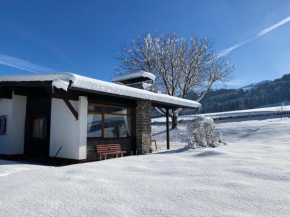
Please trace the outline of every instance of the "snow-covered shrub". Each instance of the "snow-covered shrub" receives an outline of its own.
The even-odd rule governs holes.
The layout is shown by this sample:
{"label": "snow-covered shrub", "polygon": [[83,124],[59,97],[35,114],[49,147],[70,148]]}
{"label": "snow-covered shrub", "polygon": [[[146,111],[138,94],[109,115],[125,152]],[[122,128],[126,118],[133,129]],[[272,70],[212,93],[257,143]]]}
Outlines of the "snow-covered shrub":
{"label": "snow-covered shrub", "polygon": [[188,147],[192,149],[194,149],[196,146],[196,144],[194,140],[189,140],[188,143]]}
{"label": "snow-covered shrub", "polygon": [[221,132],[216,132],[215,130],[216,126],[214,123],[213,119],[208,117],[198,116],[198,117],[188,124],[187,127],[189,136],[188,139],[188,146],[191,148],[195,148],[196,146],[207,147],[216,147],[222,144],[224,144],[223,140],[223,136]]}
{"label": "snow-covered shrub", "polygon": [[188,138],[188,146],[191,148],[195,148],[195,146],[202,146],[202,147],[206,146],[206,142],[204,139],[204,133],[205,135],[204,128],[201,126],[203,125],[201,117],[197,117],[194,121],[190,122],[187,126],[188,132],[189,133]]}
{"label": "snow-covered shrub", "polygon": [[223,134],[220,132],[215,132],[215,142],[216,144],[221,143],[223,143]]}

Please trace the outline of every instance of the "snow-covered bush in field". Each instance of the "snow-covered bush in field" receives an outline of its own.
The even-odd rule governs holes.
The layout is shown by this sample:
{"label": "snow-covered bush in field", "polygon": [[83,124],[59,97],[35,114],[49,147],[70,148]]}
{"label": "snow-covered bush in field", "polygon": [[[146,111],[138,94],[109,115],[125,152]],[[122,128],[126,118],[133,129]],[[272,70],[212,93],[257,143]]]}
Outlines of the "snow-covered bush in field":
{"label": "snow-covered bush in field", "polygon": [[188,124],[187,127],[189,135],[188,136],[188,146],[191,148],[195,148],[195,146],[200,146],[204,147],[206,146],[206,142],[204,138],[205,132],[204,133],[204,129],[202,126],[203,124],[202,119],[203,118],[199,117],[198,118]]}
{"label": "snow-covered bush in field", "polygon": [[216,147],[222,144],[224,144],[223,140],[223,136],[221,132],[216,132],[215,130],[216,126],[214,123],[213,119],[208,117],[199,116],[187,125],[188,133],[188,146],[191,148],[195,148],[196,146],[207,147]]}

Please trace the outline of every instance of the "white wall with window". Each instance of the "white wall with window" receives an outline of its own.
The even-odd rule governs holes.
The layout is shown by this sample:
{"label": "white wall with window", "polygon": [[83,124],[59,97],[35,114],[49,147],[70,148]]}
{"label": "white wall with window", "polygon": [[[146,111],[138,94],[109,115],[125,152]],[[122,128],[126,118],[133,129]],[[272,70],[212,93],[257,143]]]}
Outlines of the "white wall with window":
{"label": "white wall with window", "polygon": [[27,96],[21,96],[13,94],[12,99],[0,99],[0,154],[9,155],[23,154],[24,150],[24,137],[25,123]]}

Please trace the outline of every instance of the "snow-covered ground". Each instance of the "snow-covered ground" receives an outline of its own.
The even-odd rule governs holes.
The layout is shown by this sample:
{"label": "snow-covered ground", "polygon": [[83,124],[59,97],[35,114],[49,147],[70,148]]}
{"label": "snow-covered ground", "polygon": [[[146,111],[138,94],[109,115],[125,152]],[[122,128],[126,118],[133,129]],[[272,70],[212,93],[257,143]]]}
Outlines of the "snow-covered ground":
{"label": "snow-covered ground", "polygon": [[[223,133],[230,144],[216,148],[203,148],[192,150],[185,148],[180,135],[184,132],[185,126],[181,124],[176,132],[172,132],[175,140],[172,144],[173,150],[168,151],[164,150],[150,155],[127,157],[99,162],[88,163],[61,167],[39,167],[24,171],[20,171],[0,177],[0,216],[220,216],[226,216],[230,217],[239,216],[289,216],[290,210],[290,119],[260,119],[256,119],[219,122],[218,127]],[[158,140],[158,145],[163,145],[162,137],[165,133],[165,126],[153,126],[153,133]],[[4,166],[0,161],[0,167]]]}
{"label": "snow-covered ground", "polygon": [[[265,114],[271,113],[284,112],[289,112],[290,110],[290,106],[283,106],[281,111],[281,106],[274,106],[276,107],[259,108],[255,109],[241,110],[225,112],[213,113],[200,114],[206,117],[216,117],[214,118],[220,117],[239,116],[246,115]],[[178,117],[178,120],[190,120],[194,119],[195,115],[184,115]],[[159,117],[161,118],[156,118],[152,119],[152,122],[154,123],[164,122],[166,121],[165,117]]]}
{"label": "snow-covered ground", "polygon": [[[0,160],[0,179],[3,176],[7,176],[17,172],[29,170],[41,168],[42,166],[33,165],[29,164],[14,162],[15,161],[10,161]],[[1,215],[1,211],[0,213]]]}

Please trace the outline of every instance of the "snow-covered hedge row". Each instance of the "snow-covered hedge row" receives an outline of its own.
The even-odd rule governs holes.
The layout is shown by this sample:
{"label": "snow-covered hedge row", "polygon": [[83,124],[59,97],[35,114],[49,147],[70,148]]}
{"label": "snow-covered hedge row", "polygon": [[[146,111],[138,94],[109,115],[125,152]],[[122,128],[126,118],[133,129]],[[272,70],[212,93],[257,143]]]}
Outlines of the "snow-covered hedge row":
{"label": "snow-covered hedge row", "polygon": [[257,117],[270,116],[274,116],[290,114],[290,111],[286,111],[284,112],[279,112],[267,113],[255,114],[239,115],[232,116],[218,117],[213,117],[214,120],[224,120],[233,119],[248,118]]}
{"label": "snow-covered hedge row", "polygon": [[[286,115],[290,114],[290,111],[285,111],[281,112],[276,112],[262,113],[258,113],[239,115],[219,116],[221,117],[211,117],[214,121],[221,120],[239,119],[246,118],[262,117],[269,116],[277,116]],[[194,115],[189,119],[182,119],[182,116],[180,116],[180,120],[178,120],[178,123],[187,123],[192,122],[195,116]],[[152,124],[164,124],[167,122],[163,121],[152,121],[151,125]],[[206,113],[205,115],[207,115]]]}

